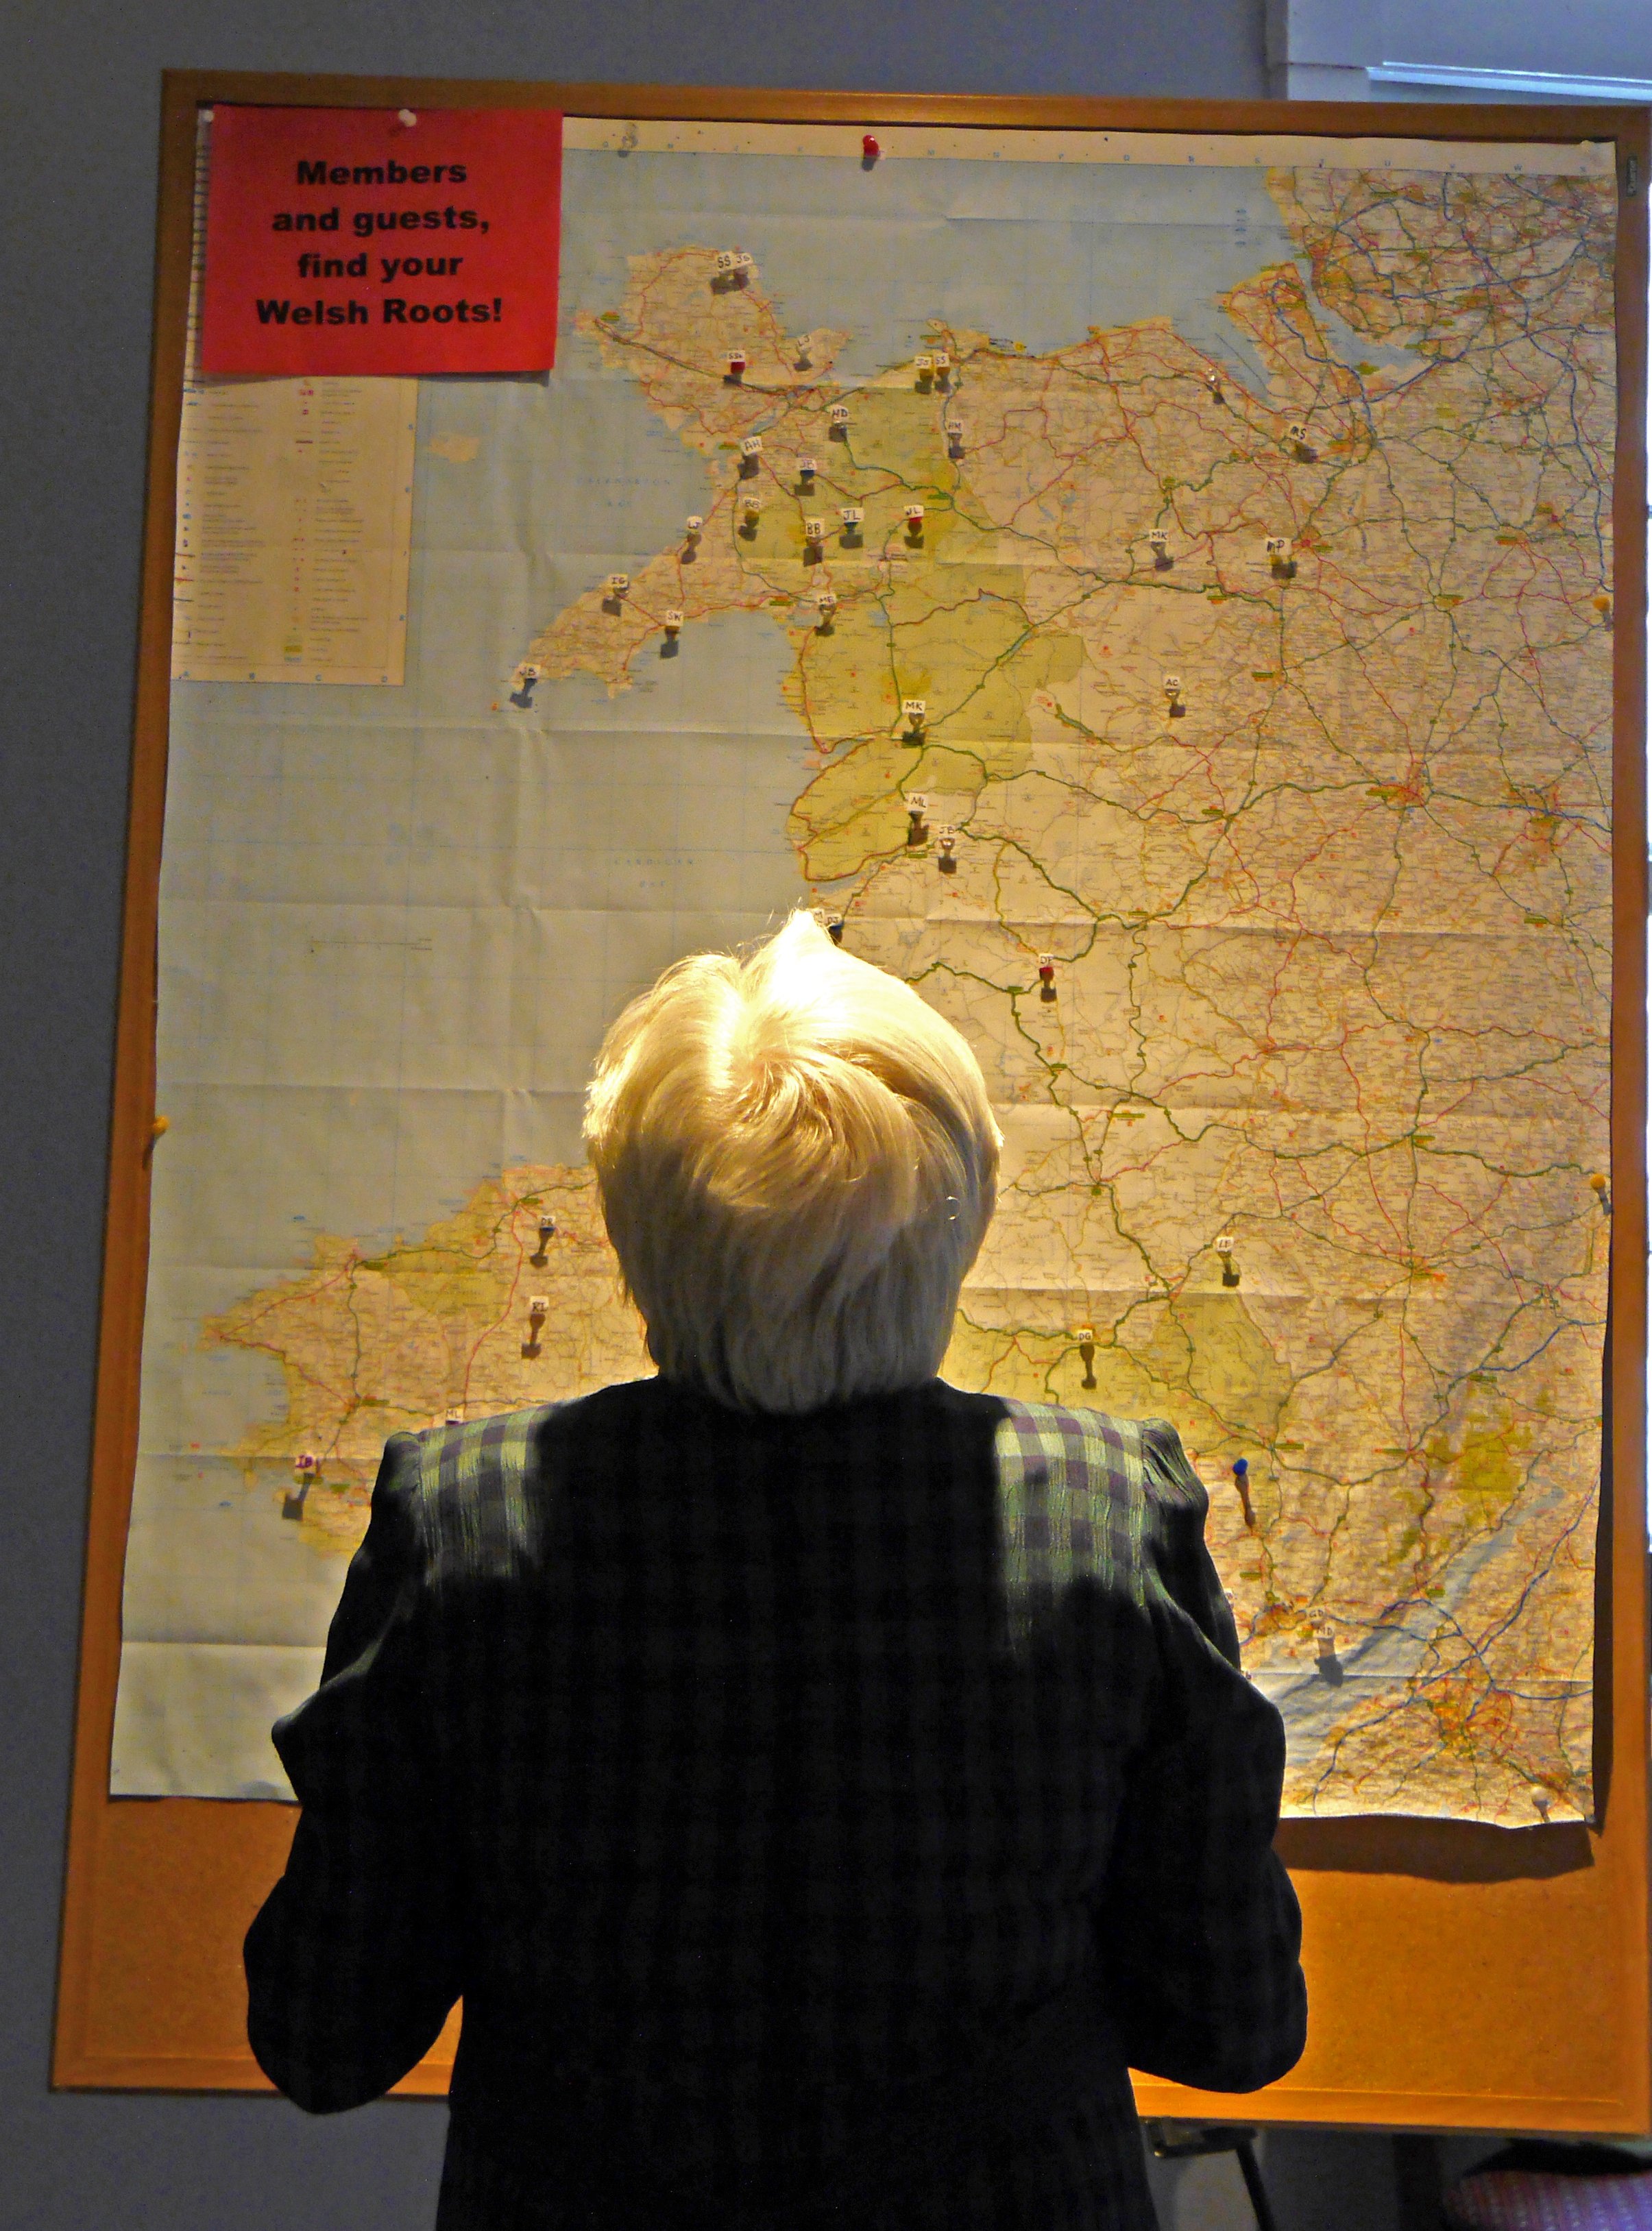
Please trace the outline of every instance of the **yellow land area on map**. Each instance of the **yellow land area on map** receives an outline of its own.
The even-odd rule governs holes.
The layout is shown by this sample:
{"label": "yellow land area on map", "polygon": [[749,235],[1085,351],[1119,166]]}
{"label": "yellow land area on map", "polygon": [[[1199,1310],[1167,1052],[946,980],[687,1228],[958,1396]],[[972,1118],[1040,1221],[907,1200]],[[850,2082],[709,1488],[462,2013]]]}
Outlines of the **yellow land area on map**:
{"label": "yellow land area on map", "polygon": [[[623,299],[582,325],[716,479],[703,527],[615,590],[598,580],[528,645],[520,676],[588,673],[622,690],[645,644],[736,609],[769,613],[791,645],[785,693],[813,744],[789,833],[847,948],[902,973],[963,1029],[984,1064],[1008,1141],[1001,1210],[966,1295],[947,1370],[960,1384],[1174,1419],[1212,1493],[1211,1536],[1252,1672],[1287,1714],[1292,1811],[1428,1811],[1515,1824],[1589,1813],[1593,1567],[1608,1235],[1613,181],[1299,170],[1269,178],[1305,261],[1265,269],[1222,300],[1267,373],[1260,392],[1153,319],[1043,355],[937,325],[919,355],[861,385],[832,378],[843,334],[787,335],[757,272],[722,274],[709,246],[633,257]],[[480,1188],[461,1214],[369,1262],[347,1239],[323,1242],[313,1270],[220,1317],[209,1336],[269,1353],[284,1370],[289,1414],[248,1443],[248,1458],[320,1454],[310,1518],[350,1539],[386,1432],[591,1388],[645,1364],[583,1173],[516,1167]],[[1338,348],[1332,315],[1380,362]]]}

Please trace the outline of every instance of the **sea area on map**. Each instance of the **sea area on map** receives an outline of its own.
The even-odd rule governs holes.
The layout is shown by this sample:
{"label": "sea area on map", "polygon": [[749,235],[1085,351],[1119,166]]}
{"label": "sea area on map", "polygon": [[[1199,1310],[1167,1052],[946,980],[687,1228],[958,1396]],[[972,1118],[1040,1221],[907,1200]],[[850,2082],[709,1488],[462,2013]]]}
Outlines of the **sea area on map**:
{"label": "sea area on map", "polygon": [[[837,378],[865,378],[920,350],[935,319],[1041,353],[1081,342],[1089,330],[1160,316],[1260,394],[1267,373],[1251,342],[1220,307],[1220,296],[1266,266],[1295,262],[1312,298],[1311,275],[1259,168],[904,158],[865,172],[831,158],[570,151],[565,158],[562,261],[565,334],[574,347],[569,310],[618,306],[627,256],[677,246],[741,247],[755,257],[760,282],[793,333],[828,327],[852,336],[832,368]],[[1396,370],[1420,362],[1403,351],[1373,343],[1314,301],[1330,341],[1342,360]]]}

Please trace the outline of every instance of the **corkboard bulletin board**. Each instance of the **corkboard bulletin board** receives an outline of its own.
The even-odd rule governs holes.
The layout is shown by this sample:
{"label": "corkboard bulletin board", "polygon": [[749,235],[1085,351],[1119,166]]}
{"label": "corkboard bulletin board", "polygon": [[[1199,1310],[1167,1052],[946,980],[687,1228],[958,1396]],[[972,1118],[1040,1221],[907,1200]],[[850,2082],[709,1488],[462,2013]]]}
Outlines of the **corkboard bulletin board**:
{"label": "corkboard bulletin board", "polygon": [[[1291,1822],[1279,1838],[1301,1896],[1312,2009],[1309,2049],[1298,2069],[1241,2108],[1248,2119],[1506,2131],[1652,2131],[1652,2031],[1649,2027],[1647,1543],[1645,1483],[1645,458],[1648,112],[1637,108],[1273,105],[754,92],[180,72],[165,81],[144,584],[94,1468],[55,2074],[61,2086],[262,2090],[243,2037],[240,1944],[246,1926],[280,1870],[295,1815],[292,1807],[107,1794],[125,1546],[137,1436],[152,1118],[156,917],[166,768],[175,490],[198,106],[216,102],[397,107],[524,105],[574,115],[1616,142],[1619,178],[1613,1216],[1605,1484],[1598,1594],[1597,1827],[1519,1831],[1396,1819]],[[1241,2111],[1232,2098],[1138,2083],[1141,2111],[1156,2116],[1221,2117]],[[457,2018],[401,2090],[444,2090]]]}

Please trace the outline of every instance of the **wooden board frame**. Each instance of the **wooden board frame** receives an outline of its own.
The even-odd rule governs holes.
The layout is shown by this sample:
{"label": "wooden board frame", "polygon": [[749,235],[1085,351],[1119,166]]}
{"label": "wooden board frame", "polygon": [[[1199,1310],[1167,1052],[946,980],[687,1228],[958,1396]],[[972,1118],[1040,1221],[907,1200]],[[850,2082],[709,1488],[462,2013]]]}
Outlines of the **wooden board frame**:
{"label": "wooden board frame", "polygon": [[[111,1157],[77,1726],[53,2080],[61,2086],[248,2091],[268,2089],[243,2035],[240,1937],[284,1859],[295,1809],[284,1805],[178,1799],[112,1800],[107,1794],[124,1563],[138,1423],[153,1116],[157,912],[167,751],[177,441],[180,422],[198,106],[217,101],[319,106],[554,106],[572,115],[1616,143],[1619,449],[1615,486],[1613,1224],[1598,1590],[1597,1825],[1516,1832],[1396,1818],[1288,1822],[1279,1846],[1291,1865],[1305,1915],[1310,2047],[1297,2072],[1244,2104],[1150,2080],[1137,2083],[1142,2111],[1155,2114],[1422,2129],[1642,2133],[1652,2131],[1652,2030],[1649,2030],[1648,1567],[1644,1452],[1646,1340],[1645,855],[1647,110],[1587,107],[1287,104],[872,94],[230,73],[168,72],[165,79],[146,534]],[[457,2021],[399,2090],[444,2092]]]}

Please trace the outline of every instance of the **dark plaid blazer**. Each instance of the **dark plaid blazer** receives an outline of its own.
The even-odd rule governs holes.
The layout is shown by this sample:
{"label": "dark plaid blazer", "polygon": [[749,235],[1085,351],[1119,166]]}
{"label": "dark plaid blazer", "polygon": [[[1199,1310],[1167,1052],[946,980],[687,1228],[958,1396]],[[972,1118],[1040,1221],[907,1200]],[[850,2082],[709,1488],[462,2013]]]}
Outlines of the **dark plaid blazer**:
{"label": "dark plaid blazer", "polygon": [[[250,2042],[269,2076],[301,2106],[324,2112],[373,2099],[414,2066],[463,1997],[439,2221],[443,2231],[547,2226],[791,2226],[831,2220],[829,2170],[871,2140],[928,2101],[941,2139],[912,2189],[855,2215],[858,2230],[1091,2231],[1153,2222],[1126,2065],[1207,2088],[1247,2091],[1285,2073],[1305,2041],[1298,1905],[1272,1847],[1284,1757],[1279,1716],[1239,1672],[1234,1623],[1202,1538],[1206,1498],[1171,1427],[960,1393],[941,1382],[791,1419],[738,1413],[655,1378],[574,1401],[391,1440],[330,1635],[320,1691],[276,1727],[275,1743],[303,1807],[287,1869],[247,1937]],[[945,2104],[994,2039],[1064,1988],[1094,2020],[1086,2068],[1009,2131]]]}

